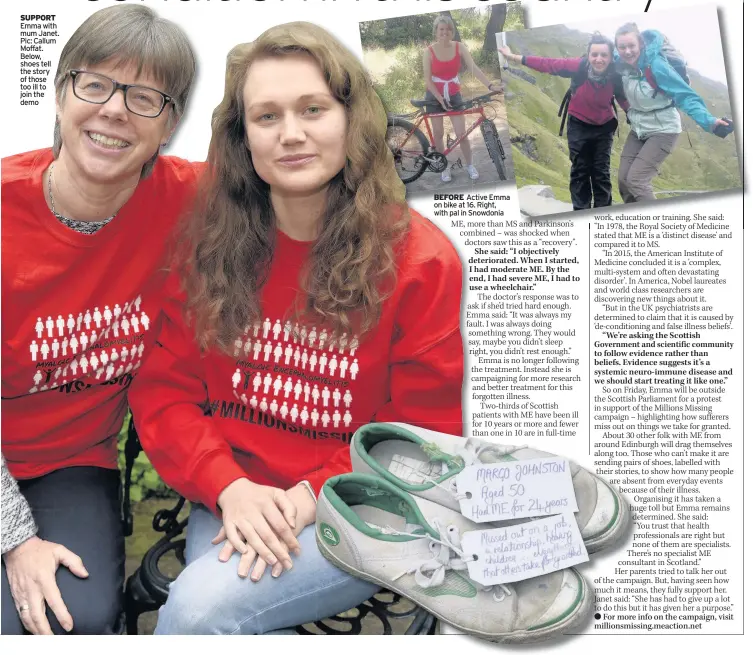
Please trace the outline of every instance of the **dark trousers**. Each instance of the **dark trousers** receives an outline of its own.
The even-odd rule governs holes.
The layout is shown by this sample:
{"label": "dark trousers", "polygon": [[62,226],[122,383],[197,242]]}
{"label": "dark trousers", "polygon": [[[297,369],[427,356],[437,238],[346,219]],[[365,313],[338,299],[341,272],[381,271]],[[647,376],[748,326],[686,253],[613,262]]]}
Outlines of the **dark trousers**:
{"label": "dark trousers", "polygon": [[612,189],[610,171],[610,159],[613,140],[618,123],[616,118],[603,125],[591,125],[571,116],[568,120],[568,141],[571,164],[570,191],[574,210],[612,205]]}
{"label": "dark trousers", "polygon": [[[113,634],[120,617],[124,576],[125,551],[120,514],[120,476],[118,471],[93,467],[71,467],[29,480],[19,480],[19,488],[29,503],[38,528],[38,538],[61,544],[82,558],[90,577],[84,579],[78,578],[62,565],[57,569],[56,582],[73,620],[72,634]],[[3,634],[23,634],[25,631],[16,610],[16,604],[11,593],[4,560],[0,580],[2,588],[1,629]],[[47,618],[54,633],[61,634],[66,633],[48,607]]]}
{"label": "dark trousers", "polygon": [[625,203],[637,202],[655,199],[652,186],[652,179],[656,176],[663,161],[670,155],[677,143],[680,134],[664,133],[659,133],[642,140],[631,130],[625,142],[621,156],[618,177],[618,183],[620,194]]}

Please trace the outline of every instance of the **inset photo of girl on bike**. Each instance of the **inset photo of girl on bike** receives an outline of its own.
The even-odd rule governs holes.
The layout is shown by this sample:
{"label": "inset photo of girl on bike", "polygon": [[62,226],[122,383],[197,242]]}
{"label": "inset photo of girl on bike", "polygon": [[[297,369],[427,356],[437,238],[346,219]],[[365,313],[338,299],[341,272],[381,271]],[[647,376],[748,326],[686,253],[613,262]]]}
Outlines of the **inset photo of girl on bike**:
{"label": "inset photo of girl on bike", "polygon": [[583,23],[551,26],[496,34],[521,211],[524,215],[537,216],[604,207],[614,204],[644,202],[741,188],[741,176],[717,10],[714,6],[687,7],[681,12],[653,11],[628,17],[600,19]]}
{"label": "inset photo of girl on bike", "polygon": [[496,32],[524,29],[521,3],[501,3],[492,5],[359,23],[365,64],[388,113],[388,142],[394,154],[396,170],[410,193],[490,185],[513,179],[514,173],[496,40]]}

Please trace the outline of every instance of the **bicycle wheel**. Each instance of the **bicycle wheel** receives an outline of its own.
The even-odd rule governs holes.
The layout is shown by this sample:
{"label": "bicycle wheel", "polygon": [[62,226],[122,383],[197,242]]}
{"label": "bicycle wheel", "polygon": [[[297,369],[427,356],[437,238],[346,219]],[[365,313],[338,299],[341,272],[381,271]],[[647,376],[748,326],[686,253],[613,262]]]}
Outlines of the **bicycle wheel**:
{"label": "bicycle wheel", "polygon": [[493,162],[497,171],[500,180],[506,180],[505,163],[505,155],[501,144],[496,126],[491,120],[482,120],[480,127],[489,155]]}
{"label": "bicycle wheel", "polygon": [[425,157],[429,150],[429,141],[421,130],[417,129],[407,120],[392,116],[388,116],[387,142],[394,157],[396,172],[405,185],[416,180],[425,172],[428,162]]}

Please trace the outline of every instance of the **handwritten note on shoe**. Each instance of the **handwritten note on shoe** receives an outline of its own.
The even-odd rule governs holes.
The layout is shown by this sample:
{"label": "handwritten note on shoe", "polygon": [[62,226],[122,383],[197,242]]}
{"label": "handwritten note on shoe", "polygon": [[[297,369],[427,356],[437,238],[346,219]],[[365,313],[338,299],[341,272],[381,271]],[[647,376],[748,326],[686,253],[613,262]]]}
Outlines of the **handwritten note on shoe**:
{"label": "handwritten note on shoe", "polygon": [[572,512],[496,529],[465,532],[462,537],[462,551],[468,559],[468,572],[472,580],[486,586],[514,582],[562,570],[589,560],[588,555]]}
{"label": "handwritten note on shoe", "polygon": [[457,475],[458,496],[461,512],[465,517],[477,522],[517,519],[539,516],[549,516],[578,510],[568,461],[559,457],[553,457],[468,466]]}

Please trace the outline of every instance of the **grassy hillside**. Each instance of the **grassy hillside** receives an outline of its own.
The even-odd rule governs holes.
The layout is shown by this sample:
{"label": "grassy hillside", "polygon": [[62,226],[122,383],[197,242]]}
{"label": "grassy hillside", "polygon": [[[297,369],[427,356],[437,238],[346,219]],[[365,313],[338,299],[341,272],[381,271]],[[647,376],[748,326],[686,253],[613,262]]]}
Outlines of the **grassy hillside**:
{"label": "grassy hillside", "polygon": [[[560,119],[557,114],[562,98],[569,87],[570,79],[539,73],[523,66],[512,65],[522,76],[508,72],[505,76],[507,113],[513,145],[513,157],[518,187],[533,184],[550,184],[558,200],[569,201],[569,162],[566,133],[558,137]],[[684,132],[675,150],[662,166],[660,174],[654,181],[654,190],[717,190],[741,187],[740,172],[733,135],[723,140],[702,130],[692,119],[682,114]],[[561,26],[555,26],[507,35],[507,43],[516,54],[556,57],[581,57],[585,52],[589,35]],[[727,86],[704,77],[690,68],[691,85],[704,100],[711,113],[719,117],[732,115]],[[619,109],[620,126],[613,150],[611,168],[615,200],[619,199],[617,188],[617,173],[622,146],[629,132],[624,113]]]}

